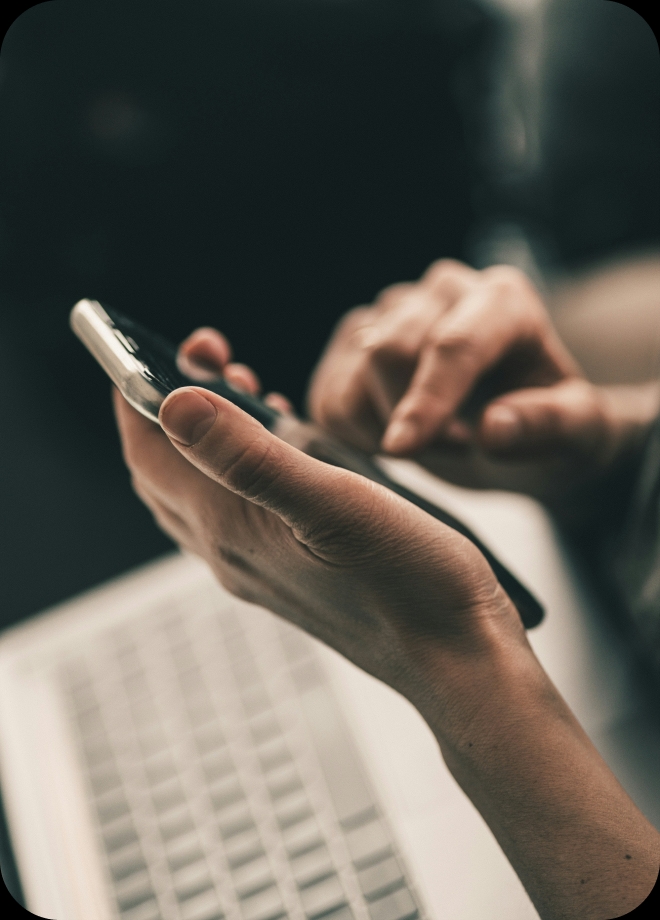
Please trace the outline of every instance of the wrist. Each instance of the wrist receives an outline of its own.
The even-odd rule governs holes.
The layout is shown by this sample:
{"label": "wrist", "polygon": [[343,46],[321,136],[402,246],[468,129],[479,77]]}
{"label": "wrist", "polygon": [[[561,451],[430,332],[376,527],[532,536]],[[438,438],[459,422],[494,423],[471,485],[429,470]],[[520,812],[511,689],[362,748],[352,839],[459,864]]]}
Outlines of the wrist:
{"label": "wrist", "polygon": [[493,630],[488,652],[448,664],[446,657],[436,671],[434,702],[418,708],[432,729],[450,772],[486,821],[527,890],[541,917],[571,920],[622,915],[640,903],[654,884],[660,858],[660,836],[635,806],[602,759],[541,666],[525,638],[506,630]]}
{"label": "wrist", "polygon": [[545,707],[560,699],[533,652],[516,611],[511,605],[511,616],[502,622],[496,617],[477,628],[476,633],[459,648],[437,650],[431,649],[425,657],[424,666],[426,677],[423,696],[414,702],[434,734],[443,752],[453,759],[470,755],[476,738],[487,745],[491,734],[494,740],[501,732],[501,725],[510,722],[511,718]]}

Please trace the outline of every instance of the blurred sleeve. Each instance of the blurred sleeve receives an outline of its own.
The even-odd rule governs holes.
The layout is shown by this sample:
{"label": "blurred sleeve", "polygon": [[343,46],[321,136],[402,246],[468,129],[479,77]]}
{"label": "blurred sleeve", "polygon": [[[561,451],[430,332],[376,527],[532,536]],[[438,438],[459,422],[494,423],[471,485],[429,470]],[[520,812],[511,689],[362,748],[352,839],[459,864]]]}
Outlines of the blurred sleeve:
{"label": "blurred sleeve", "polygon": [[660,417],[656,422],[647,445],[638,480],[633,494],[628,517],[619,537],[613,544],[613,564],[612,571],[625,614],[634,631],[636,643],[651,667],[660,686]]}

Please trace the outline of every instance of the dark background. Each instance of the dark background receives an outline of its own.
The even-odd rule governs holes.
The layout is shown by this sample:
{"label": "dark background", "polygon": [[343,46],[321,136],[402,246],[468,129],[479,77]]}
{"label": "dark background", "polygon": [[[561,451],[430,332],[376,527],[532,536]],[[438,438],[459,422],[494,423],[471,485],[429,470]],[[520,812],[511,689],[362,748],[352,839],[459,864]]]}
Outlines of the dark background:
{"label": "dark background", "polygon": [[417,277],[432,259],[445,255],[475,261],[490,227],[514,221],[539,240],[554,267],[572,269],[619,252],[657,244],[659,51],[650,30],[636,14],[607,0],[555,0],[548,17],[541,166],[529,171],[502,161],[491,139],[500,68],[509,38],[507,23],[487,4],[457,0],[133,0],[129,3],[53,0],[26,11],[8,31],[0,56],[0,622],[6,625],[171,548],[130,490],[111,418],[108,381],[67,328],[68,310],[81,296],[98,297],[177,341],[201,323],[217,325],[231,338],[237,359],[255,366],[266,387],[285,391],[301,408],[308,375],[336,320],[350,306],[370,300],[387,283]]}

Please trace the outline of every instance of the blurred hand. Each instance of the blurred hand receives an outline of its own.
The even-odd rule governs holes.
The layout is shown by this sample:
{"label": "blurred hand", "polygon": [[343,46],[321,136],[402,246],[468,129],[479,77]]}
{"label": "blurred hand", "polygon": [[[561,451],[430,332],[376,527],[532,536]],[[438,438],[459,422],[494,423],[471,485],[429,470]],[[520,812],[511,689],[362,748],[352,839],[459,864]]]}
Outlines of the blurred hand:
{"label": "blurred hand", "polygon": [[471,542],[385,488],[352,473],[315,460],[277,438],[232,403],[200,387],[186,387],[171,393],[160,408],[161,429],[135,411],[115,391],[115,408],[125,456],[136,490],[162,528],[178,543],[206,560],[222,583],[236,595],[266,607],[308,630],[369,672],[389,683],[423,709],[423,700],[436,697],[438,675],[460,657],[464,663],[489,653],[493,635],[500,632],[527,648],[519,617],[482,556]]}
{"label": "blurred hand", "polygon": [[505,265],[477,271],[457,262],[445,260],[433,264],[417,283],[399,284],[383,291],[372,306],[353,309],[339,324],[312,378],[308,399],[311,417],[338,436],[362,449],[413,458],[443,477],[467,486],[506,488],[526,492],[550,502],[608,470],[658,408],[657,393],[639,395],[630,388],[595,387],[588,382],[554,330],[538,292],[523,273]]}

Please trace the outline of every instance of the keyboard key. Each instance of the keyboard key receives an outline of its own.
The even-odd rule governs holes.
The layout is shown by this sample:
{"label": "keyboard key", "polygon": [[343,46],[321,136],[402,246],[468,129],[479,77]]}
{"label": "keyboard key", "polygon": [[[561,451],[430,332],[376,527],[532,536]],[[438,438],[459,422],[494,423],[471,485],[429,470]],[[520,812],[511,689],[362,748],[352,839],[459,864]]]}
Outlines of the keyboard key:
{"label": "keyboard key", "polygon": [[149,874],[146,868],[143,869],[115,882],[115,894],[120,907],[129,902],[134,902],[134,898],[138,898],[140,903],[153,895]]}
{"label": "keyboard key", "polygon": [[209,784],[235,771],[233,762],[227,749],[219,751],[215,750],[203,756],[202,761],[202,769]]}
{"label": "keyboard key", "polygon": [[351,909],[348,905],[344,905],[323,916],[323,920],[354,920],[354,916]]}
{"label": "keyboard key", "polygon": [[134,879],[130,878],[127,882],[116,887],[116,897],[118,906],[121,912],[127,911],[140,905],[154,898],[154,893],[152,889],[148,873],[144,872]]}
{"label": "keyboard key", "polygon": [[214,784],[210,789],[210,795],[211,801],[216,812],[221,811],[243,799],[244,795],[242,787],[236,775],[232,775]]}
{"label": "keyboard key", "polygon": [[180,903],[180,912],[182,920],[213,920],[213,918],[221,917],[222,913],[215,889],[211,888],[196,896]]}
{"label": "keyboard key", "polygon": [[312,816],[287,828],[282,831],[282,838],[285,846],[290,856],[294,856],[307,850],[324,842],[319,829],[318,824],[314,816]]}
{"label": "keyboard key", "polygon": [[308,635],[301,630],[288,624],[280,624],[280,638],[285,654],[287,661],[292,664],[310,656],[313,652],[313,648]]}
{"label": "keyboard key", "polygon": [[324,773],[335,807],[339,822],[348,820],[373,806],[373,798],[362,773],[362,769],[349,736],[340,718],[334,701],[326,687],[318,686],[303,692],[300,697],[308,725],[311,730]]}
{"label": "keyboard key", "polygon": [[88,766],[90,768],[113,759],[113,750],[104,728],[99,726],[99,730],[85,738],[83,743],[83,747]]}
{"label": "keyboard key", "polygon": [[198,728],[195,732],[195,743],[200,756],[204,756],[206,754],[224,746],[226,741],[222,733],[216,724],[212,724],[202,728]]}
{"label": "keyboard key", "polygon": [[123,683],[128,696],[131,701],[135,701],[142,696],[150,697],[149,687],[144,672],[138,662],[134,669],[125,675]]}
{"label": "keyboard key", "polygon": [[267,776],[272,770],[276,770],[284,764],[290,763],[294,760],[292,755],[282,738],[276,738],[273,742],[260,748],[259,755],[259,762],[263,771]]}
{"label": "keyboard key", "polygon": [[377,854],[388,852],[390,842],[388,833],[382,822],[375,820],[356,828],[346,833],[346,840],[353,862],[358,864]]}
{"label": "keyboard key", "polygon": [[185,795],[179,779],[175,778],[156,787],[152,792],[152,800],[157,811],[162,814],[186,801]]}
{"label": "keyboard key", "polygon": [[271,798],[277,799],[295,790],[302,789],[302,784],[298,772],[294,763],[290,762],[283,765],[276,770],[272,770],[268,775],[267,780],[267,784]]}
{"label": "keyboard key", "polygon": [[111,825],[109,829],[103,831],[103,836],[107,852],[113,852],[137,841],[138,837],[132,822],[131,816],[129,816]]}
{"label": "keyboard key", "polygon": [[172,839],[165,844],[165,848],[170,864],[175,863],[182,864],[180,860],[190,859],[196,854],[200,852],[200,844],[196,831],[191,831],[184,835]]}
{"label": "keyboard key", "polygon": [[331,874],[334,870],[332,859],[326,846],[323,844],[305,852],[291,860],[291,869],[296,883],[301,887]]}
{"label": "keyboard key", "polygon": [[138,733],[138,740],[144,756],[148,757],[160,751],[165,750],[168,746],[167,740],[161,728],[155,725],[151,725]]}
{"label": "keyboard key", "polygon": [[96,805],[97,811],[101,824],[107,824],[129,813],[130,808],[122,789],[115,789],[97,799]]}
{"label": "keyboard key", "polygon": [[244,920],[275,920],[284,914],[284,910],[282,900],[277,886],[274,884],[240,901],[241,910]]}
{"label": "keyboard key", "polygon": [[89,775],[90,783],[95,796],[98,797],[108,792],[121,786],[122,781],[114,762],[102,765],[90,771]]}
{"label": "keyboard key", "polygon": [[216,906],[210,906],[208,907],[204,906],[198,910],[197,914],[192,915],[191,920],[223,920],[224,915],[222,910]]}
{"label": "keyboard key", "polygon": [[154,897],[134,907],[121,912],[121,920],[161,920],[161,913]]}
{"label": "keyboard key", "polygon": [[213,883],[208,868],[206,860],[201,860],[182,868],[173,874],[173,881],[175,892],[179,901],[187,900],[213,887]]}
{"label": "keyboard key", "polygon": [[300,890],[300,896],[303,907],[309,920],[322,914],[327,913],[333,909],[346,904],[346,898],[338,876],[333,874]]}
{"label": "keyboard key", "polygon": [[404,876],[400,865],[394,857],[388,857],[383,860],[357,872],[360,886],[365,898],[373,899],[388,892],[394,888],[403,884]]}
{"label": "keyboard key", "polygon": [[264,852],[259,833],[256,827],[253,825],[248,829],[236,834],[225,840],[224,845],[224,850],[230,866],[233,869],[261,856]]}
{"label": "keyboard key", "polygon": [[226,839],[244,831],[249,829],[254,823],[251,813],[246,801],[243,800],[229,807],[219,814],[218,826],[221,836]]}
{"label": "keyboard key", "polygon": [[159,822],[161,834],[163,840],[170,840],[180,836],[189,831],[193,830],[195,826],[188,808],[185,804],[176,809],[169,811],[165,814],[161,816]]}
{"label": "keyboard key", "polygon": [[101,716],[101,709],[99,705],[95,703],[83,711],[78,713],[78,724],[81,734],[91,736],[97,733],[102,725]]}
{"label": "keyboard key", "polygon": [[205,857],[200,845],[188,847],[173,855],[168,860],[168,864],[172,873],[176,871],[199,861]]}
{"label": "keyboard key", "polygon": [[323,680],[319,667],[315,660],[312,658],[299,662],[292,666],[291,675],[299,693],[303,693],[322,684]]}
{"label": "keyboard key", "polygon": [[90,740],[90,744],[86,746],[85,752],[88,768],[92,770],[99,766],[114,762],[114,756],[112,748],[105,733],[102,733]]}
{"label": "keyboard key", "polygon": [[301,788],[292,794],[275,801],[275,815],[280,828],[284,829],[300,822],[312,815],[312,809],[306,794],[305,790]]}
{"label": "keyboard key", "polygon": [[115,881],[120,881],[120,880],[146,868],[146,865],[139,842],[135,842],[120,850],[109,855],[109,865],[112,876]]}
{"label": "keyboard key", "polygon": [[286,744],[282,738],[276,738],[270,744],[264,745],[259,749],[259,758],[263,772],[268,773],[284,764],[293,761],[292,756]]}
{"label": "keyboard key", "polygon": [[217,716],[215,709],[211,703],[205,699],[199,699],[188,705],[187,710],[189,719],[192,725],[196,727],[204,726],[210,722],[215,723]]}
{"label": "keyboard key", "polygon": [[233,881],[239,897],[243,898],[274,883],[268,859],[262,850],[262,854],[251,860],[244,862],[233,870],[232,875]]}
{"label": "keyboard key", "polygon": [[372,920],[411,920],[417,913],[417,909],[411,894],[407,888],[402,888],[393,893],[373,902],[369,906],[369,913]]}
{"label": "keyboard key", "polygon": [[260,716],[256,717],[250,721],[250,728],[254,743],[258,746],[274,738],[282,733],[280,725],[272,712],[268,712]]}
{"label": "keyboard key", "polygon": [[193,699],[195,695],[208,696],[208,692],[205,680],[198,662],[196,660],[195,653],[191,650],[189,654],[188,663],[184,670],[179,670],[179,682],[183,695],[188,699]]}
{"label": "keyboard key", "polygon": [[257,684],[244,691],[241,698],[246,714],[250,717],[254,716],[270,708],[271,704],[270,698],[264,688],[261,684]]}
{"label": "keyboard key", "polygon": [[146,772],[150,785],[155,786],[176,775],[177,771],[174,763],[171,757],[166,752],[161,752],[156,755],[148,759],[145,765]]}

